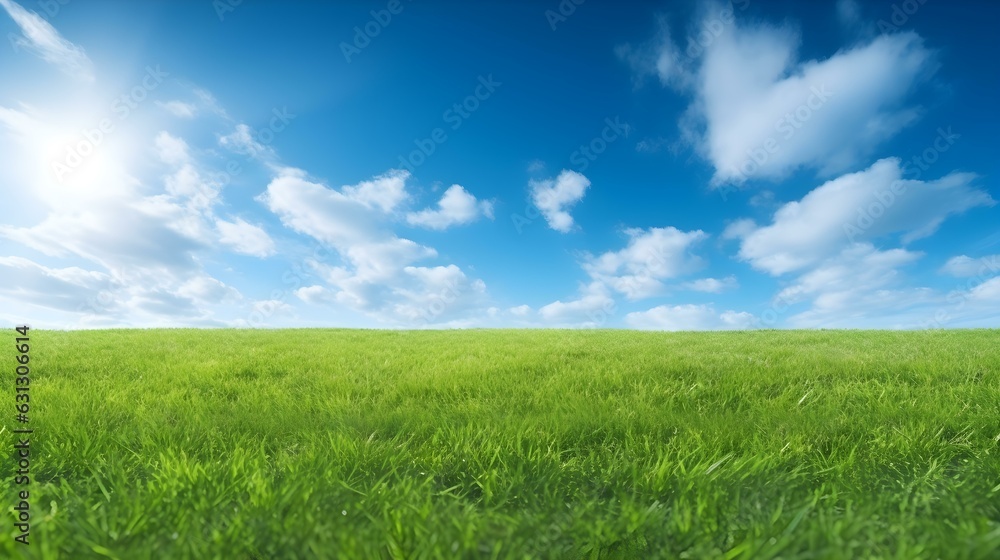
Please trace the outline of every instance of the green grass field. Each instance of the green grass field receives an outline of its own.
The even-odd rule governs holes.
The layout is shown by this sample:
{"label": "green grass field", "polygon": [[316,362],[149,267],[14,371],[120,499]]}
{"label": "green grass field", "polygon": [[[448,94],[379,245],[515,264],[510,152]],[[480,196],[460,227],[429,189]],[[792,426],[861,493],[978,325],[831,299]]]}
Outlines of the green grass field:
{"label": "green grass field", "polygon": [[762,331],[719,333],[650,333],[626,331],[496,330],[410,331],[308,330],[125,330],[31,333],[31,545],[14,543],[14,437],[14,331],[0,353],[6,372],[2,425],[7,452],[0,468],[5,512],[0,557],[83,559],[236,558],[900,558],[1000,558],[1000,330],[900,332],[866,331]]}

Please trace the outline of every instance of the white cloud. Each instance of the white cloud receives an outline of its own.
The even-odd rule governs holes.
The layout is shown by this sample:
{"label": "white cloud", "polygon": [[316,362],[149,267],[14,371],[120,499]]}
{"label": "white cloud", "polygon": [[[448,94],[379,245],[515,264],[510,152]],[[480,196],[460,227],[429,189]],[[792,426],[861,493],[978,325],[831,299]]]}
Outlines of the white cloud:
{"label": "white cloud", "polygon": [[297,289],[294,293],[300,300],[310,304],[320,304],[331,303],[336,300],[330,290],[323,286],[319,285],[312,285]]}
{"label": "white cloud", "polygon": [[969,293],[971,300],[1000,303],[1000,275],[981,283],[974,287]]}
{"label": "white cloud", "polygon": [[25,9],[13,0],[0,0],[0,5],[4,8],[21,30],[23,37],[15,39],[15,45],[33,52],[44,60],[59,67],[64,73],[90,82],[94,81],[93,65],[83,49],[62,37],[54,27],[36,13]]}
{"label": "white cloud", "polygon": [[405,182],[409,175],[404,172],[391,172],[354,186],[346,186],[338,190],[307,180],[303,171],[286,169],[273,179],[259,200],[278,216],[286,227],[314,238],[336,250],[342,265],[311,261],[311,265],[330,288],[329,292],[310,289],[296,294],[315,302],[329,302],[362,312],[385,322],[415,326],[428,322],[438,324],[457,320],[477,309],[484,310],[486,289],[481,280],[468,278],[456,265],[425,267],[416,265],[420,261],[436,257],[437,253],[434,249],[397,236],[388,224],[389,213],[406,198]]}
{"label": "white cloud", "polygon": [[694,110],[706,125],[699,146],[716,168],[715,182],[739,182],[752,177],[780,179],[800,167],[814,168],[827,175],[852,165],[916,118],[914,110],[897,108],[921,74],[931,69],[931,54],[915,33],[880,36],[867,45],[842,51],[825,60],[794,64],[794,51],[798,38],[787,30],[762,28],[724,33],[708,49],[700,72],[699,103]]}
{"label": "white cloud", "polygon": [[552,229],[564,233],[570,232],[575,222],[567,209],[581,200],[591,183],[586,177],[577,172],[569,170],[563,170],[556,179],[550,179],[538,181],[534,180],[529,181],[531,199],[533,203],[540,211]]}
{"label": "white cloud", "polygon": [[518,317],[525,317],[529,315],[532,311],[531,307],[527,305],[522,305],[509,308],[508,311],[511,315]]}
{"label": "white cloud", "polygon": [[602,326],[617,309],[615,302],[609,295],[606,287],[600,282],[594,282],[581,288],[581,298],[567,302],[556,301],[540,308],[538,312],[541,317],[549,322],[563,324],[573,324],[588,327]]}
{"label": "white cloud", "polygon": [[[273,179],[259,199],[273,212],[278,215],[286,226],[295,231],[311,236],[344,252],[355,246],[396,239],[391,232],[381,227],[379,217],[372,209],[374,199],[369,194],[375,189],[354,188],[348,192],[355,196],[349,196],[343,192],[306,180],[303,173],[297,170],[285,170]],[[359,194],[364,202],[357,200]]]}
{"label": "white cloud", "polygon": [[174,165],[181,164],[189,160],[189,149],[187,143],[182,139],[176,137],[164,131],[158,134],[154,141],[158,156],[163,162]]}
{"label": "white cloud", "polygon": [[898,268],[913,263],[921,257],[922,253],[898,249],[879,251],[869,244],[856,244],[847,248],[840,254],[801,276],[790,286],[781,291],[777,297],[789,302],[799,302],[811,296],[817,296],[821,303],[849,302],[851,297],[860,291],[868,291],[895,283],[900,279]]}
{"label": "white cloud", "polygon": [[253,130],[247,125],[242,123],[237,125],[234,131],[227,135],[223,135],[219,137],[219,144],[224,147],[233,151],[239,154],[247,155],[252,157],[266,159],[275,156],[274,151],[268,146],[263,145],[254,137]]}
{"label": "white cloud", "polygon": [[928,288],[908,288],[904,286],[905,277],[900,269],[913,264],[922,257],[922,253],[901,249],[879,250],[869,244],[859,243],[845,248],[842,252],[802,275],[778,294],[776,300],[789,304],[808,302],[809,308],[788,318],[789,325],[803,328],[861,326],[891,326],[906,323],[902,317],[908,309],[934,303],[940,296]]}
{"label": "white cloud", "polygon": [[636,78],[636,86],[647,76],[656,76],[662,85],[678,88],[688,88],[691,84],[693,77],[680,50],[671,37],[668,21],[661,17],[657,23],[657,32],[655,37],[647,43],[637,46],[626,44],[616,47],[615,52],[618,57],[629,65]]}
{"label": "white cloud", "polygon": [[965,255],[961,255],[949,259],[940,271],[955,277],[968,277],[988,275],[992,273],[1000,273],[1000,255],[990,255],[977,259],[973,259]]}
{"label": "white cloud", "polygon": [[776,275],[805,268],[839,252],[842,248],[856,242],[869,242],[893,234],[901,234],[900,239],[905,243],[931,235],[946,218],[977,206],[991,206],[995,203],[985,191],[974,188],[975,176],[967,173],[953,173],[935,181],[903,180],[899,159],[889,158],[878,161],[866,170],[838,177],[814,189],[799,201],[789,202],[776,211],[770,225],[755,228],[748,221],[740,221],[730,225],[725,236],[742,238],[739,255],[756,268]]}
{"label": "white cloud", "polygon": [[176,117],[188,119],[193,118],[197,112],[197,108],[195,105],[175,100],[165,102],[155,101],[156,105],[164,109]]}
{"label": "white cloud", "polygon": [[634,312],[626,315],[625,321],[628,326],[638,329],[676,331],[745,329],[752,328],[755,324],[756,320],[753,315],[745,312],[727,311],[720,314],[710,305],[699,305],[687,304],[673,306],[661,305],[643,312]]}
{"label": "white cloud", "polygon": [[690,290],[709,293],[720,293],[727,290],[738,288],[738,282],[734,276],[730,276],[720,280],[715,278],[708,278],[700,279],[682,284],[683,288]]}
{"label": "white cloud", "polygon": [[181,284],[176,293],[182,297],[203,302],[229,302],[242,299],[242,296],[238,290],[208,275],[198,275]]}
{"label": "white cloud", "polygon": [[438,208],[409,213],[406,219],[410,224],[438,230],[442,230],[454,225],[466,224],[474,221],[481,215],[493,219],[493,203],[489,201],[477,201],[476,197],[467,192],[462,186],[456,184],[451,186],[444,194],[438,203]]}
{"label": "white cloud", "polygon": [[[904,105],[914,86],[936,69],[934,55],[914,32],[876,36],[869,43],[839,50],[827,59],[797,61],[800,36],[794,29],[749,21],[727,24],[708,11],[696,29],[707,29],[713,24],[713,39],[704,47],[680,51],[663,22],[652,47],[642,49],[620,48],[618,54],[640,74],[656,74],[663,84],[694,97],[680,123],[682,134],[715,168],[712,184],[741,183],[750,178],[781,179],[799,168],[814,169],[825,175],[844,171],[920,116],[920,109]],[[842,2],[843,13],[849,11],[850,3]]]}
{"label": "white cloud", "polygon": [[238,253],[260,257],[267,257],[275,254],[275,246],[273,241],[267,233],[260,227],[249,223],[238,217],[234,223],[217,218],[215,224],[220,236],[220,242],[228,246]]}
{"label": "white cloud", "polygon": [[344,186],[341,190],[344,196],[371,208],[375,208],[386,213],[392,212],[401,203],[409,198],[406,189],[406,182],[410,177],[409,171],[401,170],[390,170],[389,172],[353,186]]}
{"label": "white cloud", "polygon": [[632,300],[658,295],[664,288],[662,280],[678,277],[695,271],[703,265],[703,260],[690,252],[691,246],[709,237],[702,230],[683,232],[673,227],[643,229],[632,228],[624,231],[629,238],[627,246],[619,251],[610,251],[597,256],[587,255],[582,265],[584,269],[593,279],[603,283]]}
{"label": "white cloud", "polygon": [[101,272],[84,270],[78,267],[71,267],[59,269],[46,267],[21,257],[0,257],[0,274],[4,279],[0,289],[0,294],[36,305],[69,312],[80,312],[87,309],[89,301],[96,298],[99,293],[119,289],[119,284],[109,275]]}

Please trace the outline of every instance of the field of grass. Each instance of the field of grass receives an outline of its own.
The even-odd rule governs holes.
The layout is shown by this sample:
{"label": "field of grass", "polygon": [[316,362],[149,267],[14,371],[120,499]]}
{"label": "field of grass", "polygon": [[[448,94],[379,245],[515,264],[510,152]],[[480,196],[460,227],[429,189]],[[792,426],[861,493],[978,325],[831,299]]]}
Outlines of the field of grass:
{"label": "field of grass", "polygon": [[[1000,331],[763,331],[720,333],[533,330],[408,331],[308,330],[113,330],[84,332],[31,332],[32,522],[29,547],[15,543],[10,513],[3,524],[0,557],[84,559],[235,558],[900,558],[1000,558]],[[14,335],[0,352],[6,366],[2,423],[7,457],[0,465],[4,511],[11,512],[15,497],[12,451]]]}

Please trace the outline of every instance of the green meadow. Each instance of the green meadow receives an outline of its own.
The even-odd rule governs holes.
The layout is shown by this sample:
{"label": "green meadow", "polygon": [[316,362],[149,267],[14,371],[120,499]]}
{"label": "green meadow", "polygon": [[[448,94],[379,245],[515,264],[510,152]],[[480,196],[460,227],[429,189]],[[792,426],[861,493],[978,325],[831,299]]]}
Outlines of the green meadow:
{"label": "green meadow", "polygon": [[11,328],[0,352],[4,372],[2,491],[4,514],[0,558],[119,559],[425,558],[1000,559],[1000,331],[758,331],[715,333],[661,333],[609,330],[372,331],[332,329],[31,331],[31,465],[29,546],[14,542],[15,467],[14,408],[15,335]]}

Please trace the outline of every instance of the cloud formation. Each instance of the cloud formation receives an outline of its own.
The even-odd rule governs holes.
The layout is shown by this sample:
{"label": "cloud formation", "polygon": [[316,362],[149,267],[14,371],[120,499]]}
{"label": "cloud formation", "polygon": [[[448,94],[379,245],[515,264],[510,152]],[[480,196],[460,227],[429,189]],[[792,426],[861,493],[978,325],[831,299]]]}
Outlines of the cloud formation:
{"label": "cloud formation", "polygon": [[537,181],[532,179],[529,184],[532,203],[537,207],[551,228],[562,233],[568,233],[574,227],[574,220],[567,210],[582,199],[591,183],[584,175],[575,171],[563,170],[556,178]]}
{"label": "cloud formation", "polygon": [[977,178],[974,174],[954,172],[936,180],[927,181],[904,179],[900,159],[886,157],[865,170],[844,175],[818,186],[798,201],[792,201],[780,207],[774,214],[770,224],[762,226],[743,220],[730,225],[724,237],[741,239],[739,257],[760,270],[776,275],[803,269],[837,253],[850,243],[871,242],[897,234],[903,244],[932,235],[945,219],[979,206],[992,206],[996,203],[987,192],[975,186]]}
{"label": "cloud formation", "polygon": [[[865,43],[841,50],[824,59],[800,61],[796,58],[801,36],[793,28],[739,20],[739,12],[728,9],[729,18],[719,18],[718,13],[726,10],[705,10],[700,27],[713,31],[707,46],[690,41],[685,49],[672,40],[665,19],[660,22],[657,38],[641,47],[621,46],[617,54],[639,75],[657,75],[661,83],[693,99],[680,122],[681,133],[714,168],[713,185],[740,184],[749,179],[780,180],[799,168],[814,169],[823,176],[845,171],[919,117],[920,108],[905,105],[914,87],[938,68],[933,53],[916,33],[910,32],[878,36]],[[850,12],[851,3],[842,1],[841,13]]]}
{"label": "cloud formation", "polygon": [[454,225],[462,225],[470,223],[483,216],[493,220],[493,203],[489,201],[479,201],[461,186],[456,184],[449,187],[438,202],[436,209],[427,209],[407,214],[406,221],[412,225],[438,230],[443,230]]}
{"label": "cloud formation", "polygon": [[637,300],[660,294],[664,288],[663,280],[674,278],[694,272],[703,266],[703,260],[691,252],[692,246],[707,238],[707,234],[700,230],[684,232],[673,227],[644,229],[633,228],[623,231],[628,238],[626,247],[617,251],[609,251],[596,256],[587,254],[581,266],[591,278],[608,286],[631,300]]}
{"label": "cloud formation", "polygon": [[63,38],[53,26],[36,13],[25,9],[14,0],[0,0],[0,4],[20,28],[22,37],[15,40],[14,45],[32,52],[47,62],[57,66],[65,73],[88,82],[94,82],[93,64],[82,48]]}
{"label": "cloud formation", "polygon": [[629,313],[625,317],[626,324],[632,328],[648,330],[683,331],[704,330],[724,330],[753,328],[756,320],[753,315],[745,312],[738,312],[730,310],[718,314],[712,305],[700,305],[686,304],[673,306],[665,305],[657,306],[646,311]]}

